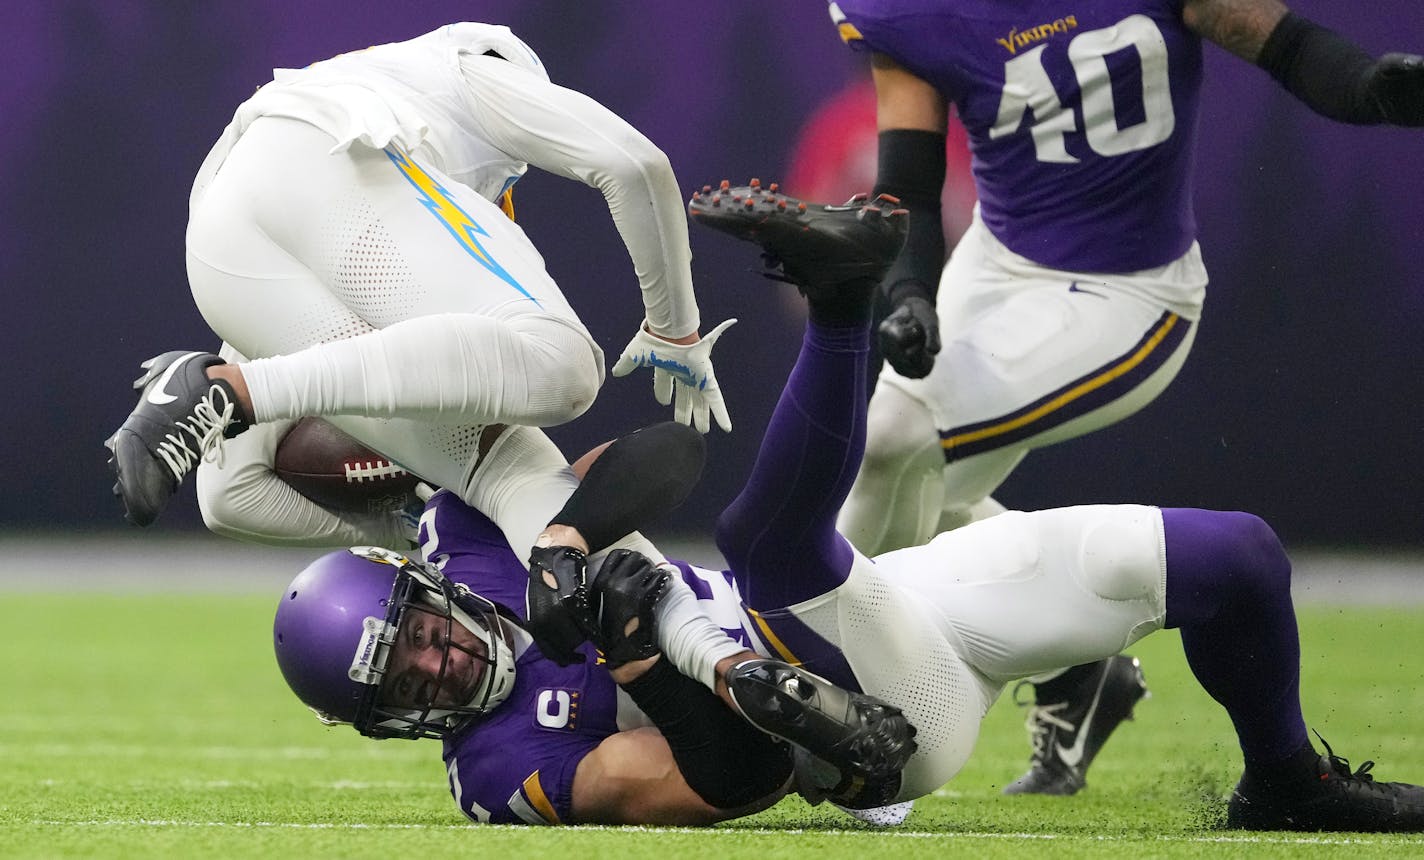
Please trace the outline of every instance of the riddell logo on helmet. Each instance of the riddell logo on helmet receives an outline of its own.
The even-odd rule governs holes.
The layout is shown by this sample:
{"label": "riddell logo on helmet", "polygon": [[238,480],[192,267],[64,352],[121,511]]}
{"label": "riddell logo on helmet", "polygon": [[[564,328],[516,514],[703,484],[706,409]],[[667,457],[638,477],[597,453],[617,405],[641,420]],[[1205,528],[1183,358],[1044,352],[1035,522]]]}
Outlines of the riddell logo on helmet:
{"label": "riddell logo on helmet", "polygon": [[1007,37],[995,40],[1012,55],[1016,55],[1018,50],[1034,43],[1043,41],[1058,33],[1065,33],[1079,26],[1075,15],[1069,15],[1047,24],[1044,24],[1021,31],[1016,28],[1011,29]]}

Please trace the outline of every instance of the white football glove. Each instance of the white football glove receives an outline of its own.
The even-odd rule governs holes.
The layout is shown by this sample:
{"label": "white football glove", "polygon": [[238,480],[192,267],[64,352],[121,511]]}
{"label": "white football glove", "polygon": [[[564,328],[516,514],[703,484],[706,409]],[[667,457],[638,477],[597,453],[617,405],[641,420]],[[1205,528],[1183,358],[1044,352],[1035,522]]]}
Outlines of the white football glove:
{"label": "white football glove", "polygon": [[684,345],[675,344],[658,337],[647,330],[645,321],[623,351],[611,373],[616,377],[621,377],[640,367],[651,367],[654,373],[654,393],[659,404],[668,405],[673,402],[674,386],[677,393],[674,417],[680,423],[693,425],[699,432],[706,433],[710,430],[709,416],[715,418],[719,427],[725,432],[731,432],[731,424],[711,361],[710,353],[720,335],[738,320],[730,319],[721,323],[695,343]]}

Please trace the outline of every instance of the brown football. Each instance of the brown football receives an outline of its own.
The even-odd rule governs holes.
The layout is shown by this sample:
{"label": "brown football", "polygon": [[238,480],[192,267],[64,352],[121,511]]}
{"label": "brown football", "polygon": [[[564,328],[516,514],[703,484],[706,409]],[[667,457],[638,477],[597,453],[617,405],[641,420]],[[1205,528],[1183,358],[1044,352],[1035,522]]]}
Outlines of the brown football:
{"label": "brown football", "polygon": [[275,453],[274,470],[279,477],[305,497],[327,508],[341,512],[375,513],[399,510],[416,500],[414,492],[419,479],[388,458],[374,451],[324,419],[310,417],[299,420],[279,443]]}

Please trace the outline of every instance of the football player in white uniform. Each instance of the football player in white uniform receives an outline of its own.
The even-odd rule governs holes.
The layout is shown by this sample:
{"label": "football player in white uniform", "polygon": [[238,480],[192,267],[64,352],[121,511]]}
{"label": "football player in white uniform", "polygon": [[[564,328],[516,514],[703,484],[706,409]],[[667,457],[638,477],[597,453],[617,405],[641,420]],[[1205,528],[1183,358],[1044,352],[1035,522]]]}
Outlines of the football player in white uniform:
{"label": "football player in white uniform", "polygon": [[[604,378],[603,354],[544,267],[542,257],[511,218],[510,189],[530,164],[601,190],[638,273],[644,314],[612,373],[653,368],[655,394],[683,423],[731,429],[709,354],[728,321],[701,338],[682,198],[667,157],[643,135],[592,98],[553,83],[535,52],[503,26],[458,22],[411,40],[344,54],[295,70],[281,70],[241,106],[200,169],[192,191],[186,240],[190,288],[203,317],[224,342],[223,357],[201,352],[168,352],[145,363],[138,406],[108,444],[127,518],[140,526],[152,523],[186,474],[207,458],[200,490],[205,519],[216,531],[237,536],[329,544],[391,536],[394,521],[344,518],[311,504],[277,481],[267,468],[277,441],[292,419],[319,414],[424,479],[480,503],[471,487],[478,466],[500,471],[509,462],[546,465],[554,494],[569,492],[563,461],[538,434],[505,433],[503,425],[549,426],[572,420],[588,408]],[[543,520],[524,527],[503,521],[516,545],[527,545]],[[526,458],[522,444],[532,445],[551,459]]]}

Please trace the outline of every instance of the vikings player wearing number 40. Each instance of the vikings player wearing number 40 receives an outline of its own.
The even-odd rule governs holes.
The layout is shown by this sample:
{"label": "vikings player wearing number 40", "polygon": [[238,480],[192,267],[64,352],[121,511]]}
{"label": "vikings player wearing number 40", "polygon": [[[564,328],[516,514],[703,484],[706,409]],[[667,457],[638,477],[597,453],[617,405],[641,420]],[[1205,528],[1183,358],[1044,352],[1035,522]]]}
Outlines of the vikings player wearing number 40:
{"label": "vikings player wearing number 40", "polygon": [[[839,0],[829,8],[842,40],[870,54],[876,92],[879,159],[875,192],[893,195],[911,212],[909,240],[881,285],[887,315],[877,331],[886,362],[872,398],[865,461],[837,527],[867,555],[921,544],[935,534],[1003,511],[991,496],[1030,451],[1109,426],[1152,402],[1175,378],[1193,344],[1208,281],[1198,244],[1191,196],[1194,142],[1203,72],[1203,39],[1261,67],[1310,108],[1339,122],[1424,126],[1424,58],[1404,53],[1373,57],[1338,35],[1289,11],[1279,0]],[[1120,658],[1038,681],[1033,768],[1010,792],[1070,794],[1083,787],[1087,763],[1144,691],[1133,661]],[[939,197],[946,176],[945,131],[951,102],[969,137],[978,204],[972,223],[946,263]]]}

